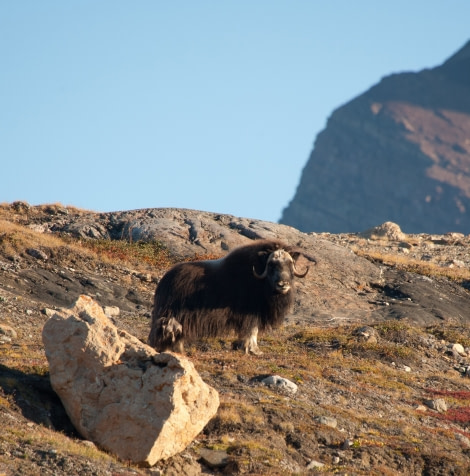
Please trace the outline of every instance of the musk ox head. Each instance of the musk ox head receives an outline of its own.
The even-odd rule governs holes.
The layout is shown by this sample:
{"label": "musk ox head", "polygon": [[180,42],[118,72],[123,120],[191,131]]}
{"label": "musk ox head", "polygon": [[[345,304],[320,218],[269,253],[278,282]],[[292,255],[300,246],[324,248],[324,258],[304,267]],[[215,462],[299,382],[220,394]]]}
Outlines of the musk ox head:
{"label": "musk ox head", "polygon": [[[287,294],[292,288],[294,276],[302,278],[308,273],[309,267],[307,266],[306,270],[302,272],[296,271],[295,262],[298,257],[298,253],[293,253],[294,257],[289,253],[281,248],[270,253],[267,257],[264,268],[261,273],[258,273],[254,265],[253,268],[253,274],[257,279],[266,280],[269,285],[274,292],[280,294]],[[267,255],[267,252],[260,252],[260,255]]]}
{"label": "musk ox head", "polygon": [[160,350],[164,350],[169,349],[178,352],[183,353],[182,332],[182,326],[175,318],[161,317],[154,324],[154,328],[155,336],[151,337],[158,340]]}

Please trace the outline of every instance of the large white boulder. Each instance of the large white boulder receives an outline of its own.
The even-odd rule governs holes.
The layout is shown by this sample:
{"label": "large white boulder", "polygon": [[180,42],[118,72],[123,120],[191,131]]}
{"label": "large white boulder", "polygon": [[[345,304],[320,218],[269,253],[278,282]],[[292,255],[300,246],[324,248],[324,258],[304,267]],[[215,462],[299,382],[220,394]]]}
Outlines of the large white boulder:
{"label": "large white boulder", "polygon": [[219,403],[218,393],[203,381],[190,361],[181,356],[170,353],[158,353],[125,331],[118,330],[106,316],[100,306],[88,296],[81,296],[72,308],[55,313],[46,323],[43,330],[43,340],[50,369],[50,378],[53,389],[59,396],[73,424],[83,437],[92,441],[100,447],[113,453],[121,459],[144,465],[152,465],[181,451],[195,438],[217,411]]}

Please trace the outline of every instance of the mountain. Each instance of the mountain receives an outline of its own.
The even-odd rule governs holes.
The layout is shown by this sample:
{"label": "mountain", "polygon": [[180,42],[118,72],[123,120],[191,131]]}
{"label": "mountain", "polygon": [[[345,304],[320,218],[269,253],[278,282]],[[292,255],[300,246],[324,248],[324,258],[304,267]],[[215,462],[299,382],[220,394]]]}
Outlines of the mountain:
{"label": "mountain", "polygon": [[440,233],[453,232],[470,233],[470,41],[440,66],[418,72],[408,72],[390,75],[364,93],[333,112],[324,130],[317,136],[313,150],[302,173],[299,185],[291,202],[283,211],[280,223],[290,225],[303,231],[357,232],[386,221],[397,222],[406,233]]}

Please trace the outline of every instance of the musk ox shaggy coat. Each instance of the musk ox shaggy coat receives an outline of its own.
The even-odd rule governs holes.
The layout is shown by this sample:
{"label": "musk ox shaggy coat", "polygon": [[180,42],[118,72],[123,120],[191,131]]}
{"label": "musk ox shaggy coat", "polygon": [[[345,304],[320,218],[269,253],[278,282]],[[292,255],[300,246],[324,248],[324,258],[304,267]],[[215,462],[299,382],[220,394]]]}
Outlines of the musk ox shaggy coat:
{"label": "musk ox shaggy coat", "polygon": [[155,293],[149,344],[160,351],[171,350],[183,352],[183,340],[193,340],[204,337],[225,336],[233,330],[242,341],[245,352],[260,353],[257,344],[257,332],[279,327],[292,306],[294,299],[294,277],[304,277],[309,270],[299,274],[294,265],[301,253],[277,240],[257,240],[251,244],[237,248],[221,259],[180,263],[168,271],[159,282]]}

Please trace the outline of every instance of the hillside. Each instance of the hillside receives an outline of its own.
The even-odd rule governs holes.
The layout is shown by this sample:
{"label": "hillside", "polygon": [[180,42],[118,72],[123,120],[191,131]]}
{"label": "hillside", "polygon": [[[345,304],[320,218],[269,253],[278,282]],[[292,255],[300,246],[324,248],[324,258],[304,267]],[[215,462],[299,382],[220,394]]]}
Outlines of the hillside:
{"label": "hillside", "polygon": [[[293,228],[272,223],[188,210],[158,209],[101,214],[57,205],[33,207],[21,202],[0,205],[0,412],[3,423],[0,433],[0,475],[97,475],[296,474],[431,475],[468,474],[470,467],[470,329],[470,235],[404,235],[396,225],[388,224],[360,234],[304,234]],[[295,308],[282,328],[259,337],[262,356],[247,356],[232,349],[232,338],[204,340],[186,350],[204,380],[219,391],[221,405],[217,415],[186,451],[152,468],[137,468],[106,454],[76,434],[50,386],[41,333],[51,309],[71,305],[79,294],[89,294],[104,306],[119,306],[120,312],[114,323],[146,342],[152,298],[156,283],[171,264],[185,259],[219,257],[234,247],[259,237],[275,237],[303,247],[311,270],[299,285]],[[279,375],[299,385],[296,395],[286,395],[259,383],[266,375]]]}
{"label": "hillside", "polygon": [[402,72],[385,77],[376,85],[333,112],[325,128],[317,137],[311,154],[303,170],[297,190],[289,205],[284,209],[280,222],[304,231],[357,232],[387,221],[397,222],[408,233],[440,233],[455,232],[470,233],[470,93],[470,41],[440,66],[418,72]]}

